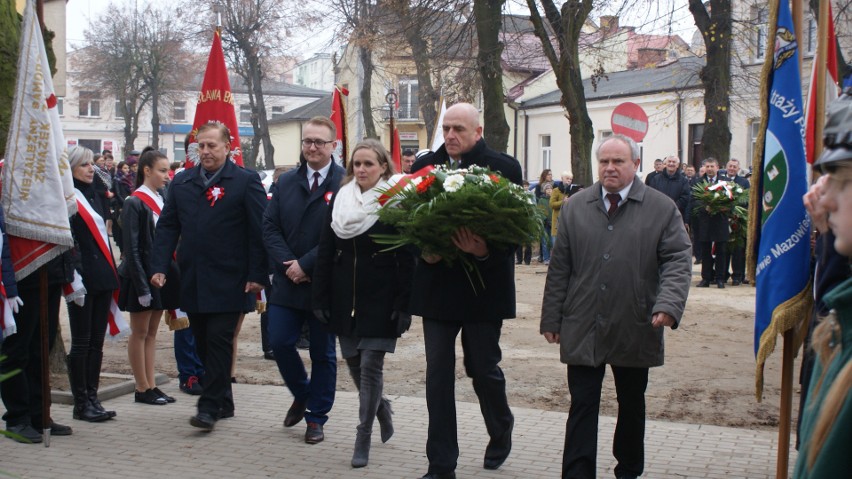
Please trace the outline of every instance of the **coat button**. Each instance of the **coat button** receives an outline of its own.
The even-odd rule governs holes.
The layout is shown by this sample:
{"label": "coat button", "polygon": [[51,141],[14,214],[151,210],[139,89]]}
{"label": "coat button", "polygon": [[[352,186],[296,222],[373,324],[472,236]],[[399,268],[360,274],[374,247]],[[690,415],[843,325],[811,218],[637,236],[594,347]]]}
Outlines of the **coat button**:
{"label": "coat button", "polygon": [[609,253],[605,253],[603,256],[603,259],[606,260],[610,259],[610,255]]}
{"label": "coat button", "polygon": [[608,288],[607,287],[606,284],[601,284],[600,287],[601,290],[604,291]]}
{"label": "coat button", "polygon": [[614,230],[613,229],[613,225],[608,225],[607,228],[610,231]]}

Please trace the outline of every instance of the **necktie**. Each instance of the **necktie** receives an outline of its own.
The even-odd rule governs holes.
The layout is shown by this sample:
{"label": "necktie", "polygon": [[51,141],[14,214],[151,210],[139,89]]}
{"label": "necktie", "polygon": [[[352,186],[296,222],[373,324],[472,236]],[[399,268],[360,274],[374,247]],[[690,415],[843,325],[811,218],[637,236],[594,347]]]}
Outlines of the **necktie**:
{"label": "necktie", "polygon": [[620,194],[614,193],[608,193],[606,196],[610,204],[608,211],[608,216],[611,217],[613,216],[618,208],[619,203],[621,200]]}
{"label": "necktie", "polygon": [[315,192],[318,188],[319,184],[318,182],[320,177],[321,176],[319,172],[314,172],[313,177],[313,182],[311,188],[311,193]]}

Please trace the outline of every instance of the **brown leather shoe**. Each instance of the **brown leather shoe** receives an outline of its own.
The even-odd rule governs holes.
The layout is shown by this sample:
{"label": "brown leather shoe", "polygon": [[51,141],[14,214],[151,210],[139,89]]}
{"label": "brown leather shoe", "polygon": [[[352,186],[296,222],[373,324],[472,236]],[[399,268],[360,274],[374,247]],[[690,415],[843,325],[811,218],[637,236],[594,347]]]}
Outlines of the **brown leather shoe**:
{"label": "brown leather shoe", "polygon": [[304,417],[306,409],[306,405],[294,400],[288,411],[283,423],[284,427],[291,427],[299,423]]}
{"label": "brown leather shoe", "polygon": [[316,444],[322,442],[324,439],[323,427],[321,424],[310,422],[308,422],[306,431],[305,436],[305,442],[308,444]]}

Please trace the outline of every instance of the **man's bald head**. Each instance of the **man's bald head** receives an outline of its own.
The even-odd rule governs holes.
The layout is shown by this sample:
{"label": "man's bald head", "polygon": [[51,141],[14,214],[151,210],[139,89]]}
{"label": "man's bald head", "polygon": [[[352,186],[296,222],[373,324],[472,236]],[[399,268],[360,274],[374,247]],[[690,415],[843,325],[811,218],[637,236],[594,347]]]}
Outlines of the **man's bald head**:
{"label": "man's bald head", "polygon": [[459,103],[448,108],[445,114],[442,125],[445,145],[447,152],[451,157],[458,158],[459,156],[472,150],[476,144],[481,138],[482,132],[482,128],[479,121],[479,112],[474,106],[468,103]]}

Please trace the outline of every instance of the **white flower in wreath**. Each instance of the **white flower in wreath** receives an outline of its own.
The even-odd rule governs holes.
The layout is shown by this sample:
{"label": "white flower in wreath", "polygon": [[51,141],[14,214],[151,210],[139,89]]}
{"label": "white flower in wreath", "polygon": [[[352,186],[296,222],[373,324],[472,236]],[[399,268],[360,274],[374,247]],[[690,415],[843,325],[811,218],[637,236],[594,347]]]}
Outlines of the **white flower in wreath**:
{"label": "white flower in wreath", "polygon": [[453,174],[448,176],[444,181],[443,186],[445,190],[450,193],[453,193],[457,191],[463,186],[464,182],[464,176],[457,174]]}

